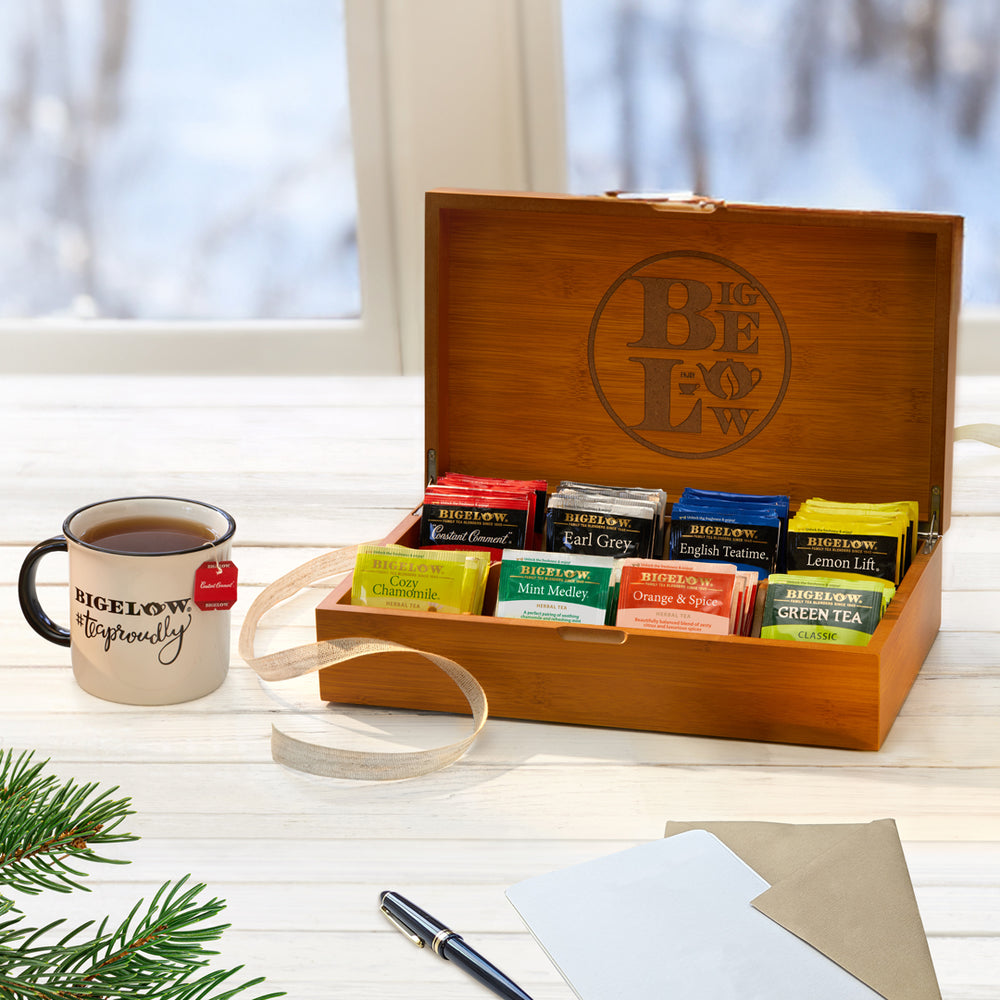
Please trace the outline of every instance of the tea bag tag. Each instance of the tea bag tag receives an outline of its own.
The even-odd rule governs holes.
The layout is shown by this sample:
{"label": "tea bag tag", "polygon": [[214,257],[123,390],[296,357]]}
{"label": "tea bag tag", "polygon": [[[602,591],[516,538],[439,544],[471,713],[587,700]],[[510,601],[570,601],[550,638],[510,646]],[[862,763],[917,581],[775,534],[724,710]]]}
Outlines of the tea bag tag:
{"label": "tea bag tag", "polygon": [[238,570],[235,564],[230,560],[218,561],[212,560],[199,565],[195,575],[193,600],[200,610],[225,610],[230,608],[236,603]]}

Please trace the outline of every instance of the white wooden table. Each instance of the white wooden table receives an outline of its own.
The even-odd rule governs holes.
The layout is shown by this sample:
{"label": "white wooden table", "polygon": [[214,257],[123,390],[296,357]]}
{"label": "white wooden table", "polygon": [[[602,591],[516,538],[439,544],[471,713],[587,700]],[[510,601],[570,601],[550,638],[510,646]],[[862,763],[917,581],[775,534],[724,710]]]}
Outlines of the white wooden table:
{"label": "white wooden table", "polygon": [[[458,971],[407,944],[377,913],[378,890],[396,887],[445,919],[541,1000],[572,997],[503,897],[513,881],[659,837],[666,819],[766,819],[780,821],[863,821],[891,815],[898,823],[945,1000],[1000,999],[1000,451],[972,441],[955,444],[954,520],[945,542],[943,628],[882,751],[866,753],[492,720],[464,760],[428,777],[397,783],[360,783],[309,776],[278,767],[269,757],[270,720],[300,718],[335,745],[407,749],[450,741],[468,732],[468,720],[415,713],[330,707],[319,703],[314,680],[266,686],[236,656],[223,688],[201,701],[164,709],[131,708],[98,701],[75,687],[65,650],[39,639],[20,618],[15,585],[20,562],[30,545],[59,531],[65,514],[87,501],[150,491],[202,498],[230,510],[237,518],[241,598],[234,611],[234,640],[249,603],[260,588],[312,556],[339,545],[383,536],[418,499],[422,474],[422,382],[418,379],[2,377],[0,748],[35,749],[58,775],[116,785],[134,801],[129,828],[143,839],[119,849],[132,865],[94,868],[91,893],[21,900],[33,923],[53,915],[119,916],[163,881],[189,873],[228,901],[220,964],[241,964],[299,1000],[385,998],[451,1000],[489,995]],[[258,652],[309,641],[320,587],[265,618]],[[960,378],[958,424],[1000,420],[1000,378]],[[64,564],[49,556],[38,575],[54,617],[65,603]]]}

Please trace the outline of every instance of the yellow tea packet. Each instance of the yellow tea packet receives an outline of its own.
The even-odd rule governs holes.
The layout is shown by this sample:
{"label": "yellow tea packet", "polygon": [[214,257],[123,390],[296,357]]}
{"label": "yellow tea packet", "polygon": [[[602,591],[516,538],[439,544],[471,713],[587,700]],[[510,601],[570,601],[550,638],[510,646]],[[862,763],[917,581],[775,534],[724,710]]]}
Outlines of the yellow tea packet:
{"label": "yellow tea packet", "polygon": [[917,553],[919,545],[919,505],[917,501],[899,501],[883,503],[849,503],[812,498],[805,501],[799,510],[799,514],[813,511],[826,512],[834,512],[841,511],[849,513],[855,511],[866,513],[895,515],[901,513],[905,516],[907,525],[906,539],[903,551],[903,573],[909,567]]}
{"label": "yellow tea packet", "polygon": [[489,552],[470,550],[422,550],[393,545],[364,544],[358,547],[352,585],[351,604],[387,609],[425,611],[455,614],[481,614],[490,562]]}
{"label": "yellow tea packet", "polygon": [[806,501],[788,523],[787,572],[833,575],[845,579],[883,578],[898,586],[906,566],[909,518],[903,511],[887,512],[867,512],[854,505],[846,505],[839,509],[823,508],[811,501]]}

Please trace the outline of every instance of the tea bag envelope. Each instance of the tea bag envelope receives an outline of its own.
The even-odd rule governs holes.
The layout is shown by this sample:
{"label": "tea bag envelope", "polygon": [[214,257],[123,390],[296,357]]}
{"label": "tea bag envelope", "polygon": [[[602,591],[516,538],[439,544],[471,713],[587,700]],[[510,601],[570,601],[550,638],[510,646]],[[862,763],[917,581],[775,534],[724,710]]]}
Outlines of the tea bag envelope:
{"label": "tea bag envelope", "polygon": [[866,823],[842,824],[789,824],[762,822],[667,822],[665,832],[667,837],[695,829],[712,832],[772,885],[752,902],[754,907],[816,948],[890,1000],[942,1000],[933,964],[895,823],[891,818]]}
{"label": "tea bag envelope", "polygon": [[690,1000],[879,1000],[879,994],[820,952],[753,907],[751,901],[769,888],[767,882],[711,833],[694,830],[518,883],[506,891],[510,901],[580,1000],[661,1000],[668,996]]}
{"label": "tea bag envelope", "polygon": [[507,890],[510,901],[581,1000],[642,1000],[680,995],[689,1000],[866,1000],[941,1000],[894,824],[889,820],[871,824],[802,826],[762,823],[668,824],[666,839],[518,883]]}

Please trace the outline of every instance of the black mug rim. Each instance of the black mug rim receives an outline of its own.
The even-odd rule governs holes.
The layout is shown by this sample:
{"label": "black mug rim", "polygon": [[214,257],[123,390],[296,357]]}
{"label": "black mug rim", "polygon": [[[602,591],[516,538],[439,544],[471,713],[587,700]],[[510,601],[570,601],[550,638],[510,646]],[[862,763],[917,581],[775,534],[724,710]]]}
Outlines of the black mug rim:
{"label": "black mug rim", "polygon": [[[181,555],[213,549],[230,540],[235,533],[236,525],[234,517],[222,508],[204,501],[168,495],[136,495],[110,498],[85,504],[70,513],[63,522],[62,531],[67,540],[90,550],[113,556],[148,558]],[[148,501],[167,501],[196,506],[219,514],[226,521],[226,529],[221,536],[193,547],[159,552],[123,552],[112,550],[84,540],[71,530],[70,525],[74,518],[84,512],[100,506],[131,501]]]}

